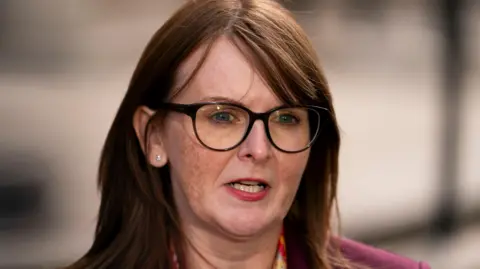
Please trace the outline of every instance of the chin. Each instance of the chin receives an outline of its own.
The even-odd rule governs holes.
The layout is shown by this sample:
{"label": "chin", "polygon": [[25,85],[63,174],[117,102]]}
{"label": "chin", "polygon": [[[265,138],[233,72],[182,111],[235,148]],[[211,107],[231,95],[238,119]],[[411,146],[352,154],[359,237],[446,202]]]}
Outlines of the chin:
{"label": "chin", "polygon": [[223,214],[222,216],[218,216],[217,222],[222,230],[233,237],[251,237],[263,232],[266,229],[272,224],[272,221],[268,219],[266,213],[254,212],[241,212],[231,211],[232,213]]}

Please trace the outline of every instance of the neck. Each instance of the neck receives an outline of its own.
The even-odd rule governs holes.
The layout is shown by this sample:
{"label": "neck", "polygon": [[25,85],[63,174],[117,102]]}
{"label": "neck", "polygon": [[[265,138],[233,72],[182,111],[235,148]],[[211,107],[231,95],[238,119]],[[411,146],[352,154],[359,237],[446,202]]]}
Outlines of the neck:
{"label": "neck", "polygon": [[281,233],[282,225],[279,224],[258,235],[241,239],[230,237],[220,233],[196,226],[188,225],[184,229],[187,240],[185,244],[185,255],[187,266],[186,268],[211,269],[215,268],[242,269],[248,268],[271,269],[274,263],[276,255],[279,237]]}

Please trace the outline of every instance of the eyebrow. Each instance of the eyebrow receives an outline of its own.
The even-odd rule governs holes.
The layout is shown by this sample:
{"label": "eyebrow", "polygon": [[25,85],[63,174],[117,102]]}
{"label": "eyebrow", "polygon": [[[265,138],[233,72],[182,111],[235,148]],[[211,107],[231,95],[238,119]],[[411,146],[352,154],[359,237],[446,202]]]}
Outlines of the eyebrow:
{"label": "eyebrow", "polygon": [[234,104],[244,106],[246,106],[247,105],[239,101],[228,97],[218,96],[208,96],[203,98],[199,101],[214,102],[225,102]]}
{"label": "eyebrow", "polygon": [[[245,104],[239,101],[228,97],[220,96],[206,96],[208,97],[201,98],[200,101],[203,102],[222,102],[229,103],[237,105],[248,108],[249,107]],[[275,106],[272,108],[270,109],[275,109],[286,106],[284,105],[277,105],[279,106]]]}

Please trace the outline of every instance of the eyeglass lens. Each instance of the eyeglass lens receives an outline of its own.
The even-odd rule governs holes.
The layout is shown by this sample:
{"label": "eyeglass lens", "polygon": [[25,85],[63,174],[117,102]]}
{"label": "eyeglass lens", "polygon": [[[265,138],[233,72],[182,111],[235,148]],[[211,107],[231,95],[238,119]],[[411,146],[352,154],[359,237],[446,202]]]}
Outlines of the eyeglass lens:
{"label": "eyeglass lens", "polygon": [[[219,150],[227,149],[236,146],[244,139],[250,123],[250,117],[248,112],[240,107],[222,104],[208,104],[200,108],[197,112],[195,118],[195,123],[196,133],[200,141],[208,147]],[[300,107],[302,108],[283,108],[273,111],[268,118],[268,125],[266,129],[269,131],[271,142],[277,147],[285,151],[297,151],[306,148],[314,138],[319,128],[320,122],[320,114],[313,109]]]}

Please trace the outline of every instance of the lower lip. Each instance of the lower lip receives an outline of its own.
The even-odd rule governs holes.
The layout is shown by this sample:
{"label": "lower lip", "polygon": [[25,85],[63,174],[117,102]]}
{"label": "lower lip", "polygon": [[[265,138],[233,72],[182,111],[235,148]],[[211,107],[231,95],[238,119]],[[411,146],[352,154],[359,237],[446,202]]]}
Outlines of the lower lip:
{"label": "lower lip", "polygon": [[235,189],[234,187],[227,184],[226,187],[228,192],[233,196],[240,200],[244,201],[248,201],[252,202],[257,201],[264,199],[268,192],[268,187],[264,188],[262,191],[254,193],[242,191],[242,190]]}

